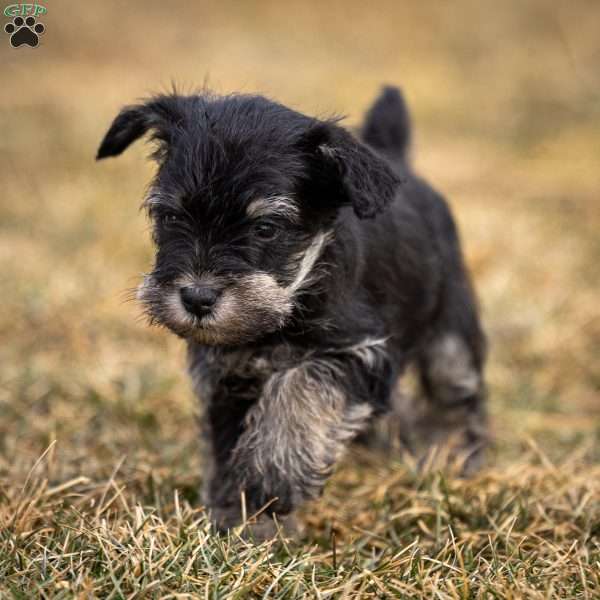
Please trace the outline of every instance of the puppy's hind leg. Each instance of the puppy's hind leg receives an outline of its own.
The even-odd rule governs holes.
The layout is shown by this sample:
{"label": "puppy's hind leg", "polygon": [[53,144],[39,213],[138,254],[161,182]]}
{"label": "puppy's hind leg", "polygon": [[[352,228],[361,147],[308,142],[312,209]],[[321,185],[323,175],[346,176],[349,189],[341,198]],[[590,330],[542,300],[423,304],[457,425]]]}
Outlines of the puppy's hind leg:
{"label": "puppy's hind leg", "polygon": [[486,392],[483,374],[485,354],[485,342],[474,312],[452,322],[442,321],[443,326],[436,329],[419,356],[418,363],[420,379],[425,396],[424,413],[420,420],[418,431],[425,436],[427,444],[446,448],[452,457],[460,461],[463,473],[471,473],[480,466],[484,449],[488,441],[486,409]]}

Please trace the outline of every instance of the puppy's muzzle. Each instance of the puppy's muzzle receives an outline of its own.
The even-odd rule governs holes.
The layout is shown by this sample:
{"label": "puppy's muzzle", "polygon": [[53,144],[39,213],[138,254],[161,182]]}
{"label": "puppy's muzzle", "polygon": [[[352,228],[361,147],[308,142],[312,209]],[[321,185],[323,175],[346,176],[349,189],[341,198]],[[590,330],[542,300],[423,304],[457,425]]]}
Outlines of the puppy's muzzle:
{"label": "puppy's muzzle", "polygon": [[201,318],[210,315],[213,311],[216,305],[220,295],[220,291],[210,286],[203,285],[201,286],[185,286],[180,289],[181,300],[184,307],[189,313]]}

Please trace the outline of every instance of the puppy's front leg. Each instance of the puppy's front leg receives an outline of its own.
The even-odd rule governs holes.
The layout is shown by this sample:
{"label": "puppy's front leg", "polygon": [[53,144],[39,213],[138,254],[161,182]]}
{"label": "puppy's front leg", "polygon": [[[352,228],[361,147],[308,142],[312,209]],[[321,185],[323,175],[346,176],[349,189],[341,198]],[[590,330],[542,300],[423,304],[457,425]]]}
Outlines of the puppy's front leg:
{"label": "puppy's front leg", "polygon": [[265,384],[258,402],[249,410],[245,420],[245,428],[233,452],[231,465],[240,487],[244,490],[249,514],[267,505],[266,513],[289,514],[300,502],[319,496],[325,482],[348,442],[365,427],[374,407],[368,402],[372,386],[373,373],[358,361],[329,356],[307,360],[296,367],[273,374]]}

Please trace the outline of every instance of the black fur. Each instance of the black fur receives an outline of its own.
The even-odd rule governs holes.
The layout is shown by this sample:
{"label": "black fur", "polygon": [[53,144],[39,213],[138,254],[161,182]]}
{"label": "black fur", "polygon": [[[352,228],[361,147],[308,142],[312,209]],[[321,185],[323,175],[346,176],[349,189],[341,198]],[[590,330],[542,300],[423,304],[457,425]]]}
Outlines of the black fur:
{"label": "black fur", "polygon": [[361,134],[363,141],[370,146],[378,150],[394,161],[402,161],[406,159],[406,154],[410,146],[411,136],[410,118],[403,98],[397,87],[386,86],[377,100],[366,115]]}
{"label": "black fur", "polygon": [[[394,383],[411,361],[420,367],[423,386],[435,412],[467,410],[461,422],[470,451],[478,450],[484,437],[483,378],[485,343],[453,219],[443,198],[412,172],[406,160],[410,134],[408,113],[398,89],[387,87],[368,113],[360,142],[334,121],[316,120],[259,96],[164,95],[120,112],[98,149],[98,159],[119,154],[148,131],[155,141],[158,170],[145,203],[153,223],[157,251],[154,269],[140,288],[140,297],[152,322],[165,326],[188,341],[190,370],[197,392],[206,407],[205,427],[212,455],[212,474],[206,486],[206,500],[221,528],[238,523],[240,491],[244,490],[249,514],[270,502],[267,512],[289,513],[300,502],[318,495],[347,443],[367,428],[373,416],[390,410]],[[192,314],[181,305],[181,289],[206,296],[207,286],[217,299],[212,314]]]}

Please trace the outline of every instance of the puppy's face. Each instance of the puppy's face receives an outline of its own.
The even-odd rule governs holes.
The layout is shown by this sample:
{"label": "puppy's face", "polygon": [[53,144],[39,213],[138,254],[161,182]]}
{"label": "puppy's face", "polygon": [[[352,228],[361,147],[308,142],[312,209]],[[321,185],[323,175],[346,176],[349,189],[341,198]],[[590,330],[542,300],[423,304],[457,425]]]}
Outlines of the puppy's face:
{"label": "puppy's face", "polygon": [[276,195],[254,190],[247,198],[229,198],[178,197],[160,185],[154,185],[146,202],[152,222],[157,251],[153,271],[147,275],[139,288],[138,295],[151,319],[183,337],[190,337],[200,343],[233,345],[243,343],[283,327],[292,314],[299,294],[317,280],[317,262],[331,236],[325,222],[303,211],[299,202],[291,195]]}
{"label": "puppy's face", "polygon": [[[138,296],[152,322],[167,327],[178,335],[208,345],[240,345],[282,328],[296,312],[300,295],[318,281],[323,272],[320,261],[328,244],[334,239],[334,222],[341,205],[352,204],[359,217],[372,216],[392,197],[397,180],[385,164],[334,124],[314,120],[259,97],[236,96],[223,98],[161,96],[146,104],[125,109],[116,119],[100,147],[98,158],[118,154],[149,129],[158,143],[158,171],[144,204],[152,223],[156,252],[154,267],[139,287]],[[377,180],[379,190],[364,191],[366,180]]]}

